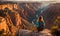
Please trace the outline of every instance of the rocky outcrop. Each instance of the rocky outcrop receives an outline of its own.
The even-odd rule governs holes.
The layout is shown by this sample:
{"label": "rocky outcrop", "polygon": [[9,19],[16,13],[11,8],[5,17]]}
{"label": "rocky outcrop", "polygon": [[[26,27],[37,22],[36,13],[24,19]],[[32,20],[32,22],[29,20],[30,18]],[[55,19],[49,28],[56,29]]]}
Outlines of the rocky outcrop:
{"label": "rocky outcrop", "polygon": [[[0,34],[2,34],[3,33],[5,36],[6,34],[10,34],[10,31],[5,18],[2,17],[0,17]],[[1,32],[2,32],[2,33]]]}
{"label": "rocky outcrop", "polygon": [[23,30],[19,30],[16,34],[16,36],[52,36],[51,31],[47,29],[42,30],[44,31],[36,32],[37,31],[33,32],[35,31]]}

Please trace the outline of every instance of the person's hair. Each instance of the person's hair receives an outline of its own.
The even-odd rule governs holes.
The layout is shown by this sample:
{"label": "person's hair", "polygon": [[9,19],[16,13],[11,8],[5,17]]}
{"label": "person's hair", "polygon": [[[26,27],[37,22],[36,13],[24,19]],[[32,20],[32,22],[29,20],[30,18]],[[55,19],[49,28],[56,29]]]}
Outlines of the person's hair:
{"label": "person's hair", "polygon": [[38,21],[43,21],[43,16],[40,16],[38,19]]}

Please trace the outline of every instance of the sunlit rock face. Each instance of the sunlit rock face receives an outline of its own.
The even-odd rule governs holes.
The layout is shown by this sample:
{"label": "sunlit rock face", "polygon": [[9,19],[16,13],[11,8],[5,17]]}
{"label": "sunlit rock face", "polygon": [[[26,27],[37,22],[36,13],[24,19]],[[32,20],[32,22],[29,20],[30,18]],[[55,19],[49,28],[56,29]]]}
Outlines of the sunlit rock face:
{"label": "sunlit rock face", "polygon": [[[13,7],[12,4],[10,5],[10,4],[2,4],[2,5],[0,5],[1,9],[0,9],[0,16],[6,19],[4,19],[5,21],[4,22],[1,22],[2,25],[1,26],[2,28],[1,29],[4,29],[7,30],[7,28],[9,28],[9,30],[12,33],[13,36],[15,35],[15,33],[18,29],[17,28],[21,28],[22,29],[22,27],[19,27],[20,24],[21,24],[21,19],[19,13],[17,13],[17,11],[12,10],[12,7]],[[6,27],[6,24],[8,27]],[[15,4],[13,4],[15,6]],[[5,8],[7,8],[5,9]],[[12,7],[11,7],[12,6]],[[6,10],[6,11],[5,10]],[[3,27],[4,26],[4,27]]]}
{"label": "sunlit rock face", "polygon": [[1,17],[0,18],[0,31],[5,31],[2,33],[6,33],[10,32],[8,26],[5,18]]}
{"label": "sunlit rock face", "polygon": [[7,26],[6,21],[3,17],[0,17],[0,30],[4,29],[6,31],[7,30]]}
{"label": "sunlit rock face", "polygon": [[0,10],[1,8],[4,13],[6,11],[4,11],[6,7],[8,11],[8,13],[7,15],[9,15],[8,18],[9,16],[11,21],[12,20],[13,25],[18,26],[20,23],[21,25],[21,20],[20,15],[17,10],[16,12],[14,9],[17,9],[17,4],[3,4],[1,5],[0,6],[1,7]]}

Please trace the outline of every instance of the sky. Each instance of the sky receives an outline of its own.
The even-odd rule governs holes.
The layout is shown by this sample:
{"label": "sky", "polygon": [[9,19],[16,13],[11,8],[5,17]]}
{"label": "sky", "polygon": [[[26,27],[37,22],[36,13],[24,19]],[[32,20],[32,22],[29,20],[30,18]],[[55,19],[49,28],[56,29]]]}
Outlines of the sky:
{"label": "sky", "polygon": [[[4,0],[4,1],[38,1],[38,0]],[[39,0],[39,1],[44,1],[44,0]],[[45,0],[46,2],[47,0]],[[49,0],[48,1],[49,1]]]}
{"label": "sky", "polygon": [[29,2],[36,2],[47,1],[51,1],[55,2],[60,3],[60,0],[0,0],[1,1],[18,1]]}
{"label": "sky", "polygon": [[6,0],[9,1],[51,1],[49,0]]}

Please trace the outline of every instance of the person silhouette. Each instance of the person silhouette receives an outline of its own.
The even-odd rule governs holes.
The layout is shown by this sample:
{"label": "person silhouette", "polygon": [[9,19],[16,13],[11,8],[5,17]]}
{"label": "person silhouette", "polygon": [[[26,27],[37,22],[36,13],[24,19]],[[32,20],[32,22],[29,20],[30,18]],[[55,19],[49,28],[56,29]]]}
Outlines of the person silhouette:
{"label": "person silhouette", "polygon": [[41,16],[37,19],[37,23],[36,21],[35,25],[37,28],[38,32],[43,30],[45,27],[45,23],[43,19],[43,16]]}

